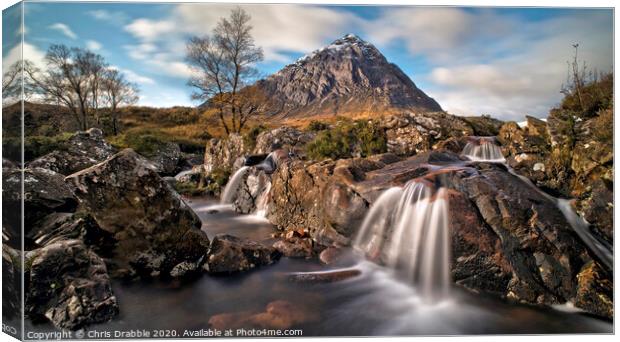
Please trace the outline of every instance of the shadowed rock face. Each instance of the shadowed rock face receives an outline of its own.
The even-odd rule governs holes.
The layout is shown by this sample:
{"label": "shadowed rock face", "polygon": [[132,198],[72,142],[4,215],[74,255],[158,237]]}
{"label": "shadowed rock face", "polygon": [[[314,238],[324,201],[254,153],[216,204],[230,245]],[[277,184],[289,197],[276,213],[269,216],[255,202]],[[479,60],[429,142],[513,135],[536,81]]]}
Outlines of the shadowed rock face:
{"label": "shadowed rock face", "polygon": [[275,74],[258,82],[259,86],[274,103],[273,114],[283,117],[298,117],[325,114],[334,114],[364,110],[413,109],[420,111],[441,111],[439,104],[419,89],[415,85],[396,65],[389,63],[377,48],[354,35],[346,35],[329,45],[310,54],[287,66]]}
{"label": "shadowed rock face", "polygon": [[29,267],[26,271],[28,286],[26,297],[26,313],[32,320],[50,320],[57,328],[74,330],[90,324],[108,321],[118,314],[118,308],[116,298],[112,292],[105,264],[101,258],[91,251],[80,240],[65,240],[45,246],[26,255]]}
{"label": "shadowed rock face", "polygon": [[150,275],[166,275],[178,264],[186,261],[194,262],[204,257],[207,251],[209,242],[205,233],[200,230],[201,223],[197,216],[157,173],[151,163],[130,149],[125,149],[103,163],[67,177],[67,181],[76,186],[76,194],[83,209],[90,213],[101,228],[112,235],[116,241],[113,252],[115,265],[120,268],[131,268],[139,274]]}
{"label": "shadowed rock face", "polygon": [[[36,167],[23,169],[24,203],[24,232],[26,236],[26,248],[30,249],[32,242],[29,238],[31,231],[35,230],[39,221],[49,214],[60,212],[74,211],[78,204],[70,186],[64,182],[64,176],[51,170]],[[3,169],[3,231],[9,238],[8,243],[16,248],[21,248],[21,201],[22,169]]]}

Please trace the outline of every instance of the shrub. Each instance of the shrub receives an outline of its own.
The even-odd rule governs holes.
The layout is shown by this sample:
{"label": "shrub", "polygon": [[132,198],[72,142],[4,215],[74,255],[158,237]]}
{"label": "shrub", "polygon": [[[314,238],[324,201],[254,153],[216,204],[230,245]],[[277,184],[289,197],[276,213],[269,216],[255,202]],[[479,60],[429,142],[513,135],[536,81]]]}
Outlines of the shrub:
{"label": "shrub", "polygon": [[321,131],[312,142],[307,145],[307,153],[310,158],[319,160],[328,158],[335,159],[347,158],[360,156],[365,157],[375,154],[387,152],[387,144],[384,131],[379,128],[373,122],[365,120],[352,121],[339,121],[333,128]]}
{"label": "shrub", "polygon": [[[65,150],[66,146],[65,143],[74,135],[70,133],[64,133],[53,136],[26,136],[24,139],[24,160],[27,162],[49,153],[55,150]],[[21,139],[18,137],[3,137],[3,151],[4,157],[10,160],[17,161],[21,161]]]}
{"label": "shrub", "polygon": [[326,123],[320,121],[314,120],[308,124],[307,130],[313,132],[317,132],[325,130],[329,128],[329,125]]}
{"label": "shrub", "polygon": [[242,136],[243,138],[246,149],[250,150],[254,149],[258,135],[262,132],[268,130],[266,129],[268,128],[263,125],[258,125],[251,128]]}
{"label": "shrub", "polygon": [[120,149],[127,148],[131,148],[140,154],[149,157],[153,156],[162,146],[171,139],[159,131],[154,129],[143,129],[137,128],[135,129],[131,129],[124,133],[109,140],[111,144]]}

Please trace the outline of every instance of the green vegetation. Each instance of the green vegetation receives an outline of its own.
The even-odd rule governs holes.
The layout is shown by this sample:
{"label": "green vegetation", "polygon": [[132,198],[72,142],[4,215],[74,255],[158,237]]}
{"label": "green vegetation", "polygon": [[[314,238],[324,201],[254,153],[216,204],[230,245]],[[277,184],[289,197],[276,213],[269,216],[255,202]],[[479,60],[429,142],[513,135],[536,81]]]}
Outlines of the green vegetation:
{"label": "green vegetation", "polygon": [[366,120],[359,120],[355,121],[345,120],[340,120],[334,127],[320,131],[314,140],[308,144],[307,149],[308,156],[313,159],[319,160],[328,158],[335,159],[349,158],[358,156],[365,157],[375,154],[387,152],[387,144],[385,134],[374,122]]}
{"label": "green vegetation", "polygon": [[313,120],[308,124],[307,129],[308,131],[317,132],[325,130],[329,128],[329,126],[327,123],[320,121],[316,120]]}
{"label": "green vegetation", "polygon": [[258,136],[261,132],[265,131],[269,128],[261,124],[259,124],[259,125],[251,127],[249,130],[242,135],[244,143],[244,146],[249,150],[253,150],[256,145],[256,140]]}
{"label": "green vegetation", "polygon": [[199,183],[189,182],[177,182],[175,185],[175,190],[180,194],[191,196],[199,196],[204,195],[207,190],[203,187],[201,187]]}
{"label": "green vegetation", "polygon": [[[30,161],[51,152],[55,150],[66,150],[65,143],[74,135],[70,133],[63,133],[53,136],[26,136],[24,140],[24,158],[26,162]],[[4,158],[11,160],[17,161],[21,160],[21,139],[18,137],[3,137],[3,142],[2,140]]]}

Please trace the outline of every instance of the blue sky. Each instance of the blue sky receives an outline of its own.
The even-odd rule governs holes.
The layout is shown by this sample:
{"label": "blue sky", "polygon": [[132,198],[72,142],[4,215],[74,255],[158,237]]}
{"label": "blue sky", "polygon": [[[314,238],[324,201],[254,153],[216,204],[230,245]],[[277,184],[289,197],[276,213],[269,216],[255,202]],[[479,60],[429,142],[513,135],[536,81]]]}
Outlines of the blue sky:
{"label": "blue sky", "polygon": [[[610,71],[613,67],[613,12],[608,9],[548,9],[376,6],[243,5],[253,18],[254,34],[257,44],[263,47],[266,59],[258,67],[267,76],[300,57],[348,33],[354,33],[377,46],[390,61],[401,67],[420,88],[436,99],[445,110],[458,115],[490,114],[503,119],[520,120],[526,114],[545,117],[550,107],[560,100],[559,88],[566,77],[566,62],[572,55],[572,42],[580,43],[580,55],[591,66],[601,71]],[[140,104],[155,106],[193,105],[190,99],[191,89],[185,85],[190,72],[184,62],[184,45],[189,36],[209,34],[219,18],[228,15],[232,5],[204,4],[39,3],[25,3],[25,57],[43,66],[43,57],[50,44],[58,43],[89,48],[105,57],[108,62],[121,70],[141,88]],[[11,20],[11,10],[4,10],[3,49],[4,66],[19,57],[16,45],[19,40],[18,20]]]}

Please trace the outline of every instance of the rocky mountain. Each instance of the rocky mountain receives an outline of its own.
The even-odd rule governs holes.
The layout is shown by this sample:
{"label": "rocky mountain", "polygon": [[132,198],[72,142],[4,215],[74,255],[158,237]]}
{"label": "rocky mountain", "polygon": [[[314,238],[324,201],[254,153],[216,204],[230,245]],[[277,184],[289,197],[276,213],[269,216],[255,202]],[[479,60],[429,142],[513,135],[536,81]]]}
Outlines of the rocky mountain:
{"label": "rocky mountain", "polygon": [[405,109],[423,112],[441,111],[440,105],[416,86],[413,82],[398,66],[389,62],[376,47],[354,35],[348,34],[329,45],[301,58],[258,83],[272,101],[272,114],[282,118],[299,118],[308,116],[346,114],[351,113],[362,114],[376,112],[391,112]]}

